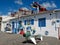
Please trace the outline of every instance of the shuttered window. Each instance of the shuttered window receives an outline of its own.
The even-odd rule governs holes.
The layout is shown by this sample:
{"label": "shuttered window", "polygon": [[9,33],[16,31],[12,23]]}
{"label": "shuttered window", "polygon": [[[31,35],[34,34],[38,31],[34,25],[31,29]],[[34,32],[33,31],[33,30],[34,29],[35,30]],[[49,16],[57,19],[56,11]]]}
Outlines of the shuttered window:
{"label": "shuttered window", "polygon": [[24,20],[24,25],[34,25],[34,19],[30,19],[32,20]]}
{"label": "shuttered window", "polygon": [[38,26],[41,27],[45,27],[46,25],[46,18],[41,18],[39,19],[38,20]]}
{"label": "shuttered window", "polygon": [[34,26],[34,19],[32,19],[30,21],[32,26],[33,24]]}
{"label": "shuttered window", "polygon": [[27,20],[24,20],[24,25],[26,25]]}

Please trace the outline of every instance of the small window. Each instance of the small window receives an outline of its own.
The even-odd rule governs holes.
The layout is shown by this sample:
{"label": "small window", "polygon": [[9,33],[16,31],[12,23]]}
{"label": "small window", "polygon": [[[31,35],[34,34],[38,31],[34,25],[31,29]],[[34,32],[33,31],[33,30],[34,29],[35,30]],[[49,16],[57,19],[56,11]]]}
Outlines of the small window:
{"label": "small window", "polygon": [[23,23],[21,22],[23,21],[18,21],[19,24]]}
{"label": "small window", "polygon": [[21,27],[22,25],[22,21],[18,21],[18,27]]}
{"label": "small window", "polygon": [[39,19],[38,20],[38,26],[41,27],[45,27],[46,25],[46,18],[41,18]]}
{"label": "small window", "polygon": [[27,20],[24,20],[24,25],[26,25]]}
{"label": "small window", "polygon": [[31,25],[34,25],[34,19],[31,19],[30,23],[31,21]]}
{"label": "small window", "polygon": [[24,20],[24,25],[34,25],[34,19],[30,19],[32,20]]}

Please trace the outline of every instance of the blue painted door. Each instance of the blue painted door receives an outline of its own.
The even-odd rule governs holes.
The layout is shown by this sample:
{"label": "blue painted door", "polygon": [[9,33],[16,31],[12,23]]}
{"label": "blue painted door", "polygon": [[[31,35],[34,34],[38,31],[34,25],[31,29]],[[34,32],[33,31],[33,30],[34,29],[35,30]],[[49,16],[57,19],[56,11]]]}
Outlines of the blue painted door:
{"label": "blue painted door", "polygon": [[13,33],[17,33],[17,23],[16,22],[12,22],[12,31]]}
{"label": "blue painted door", "polygon": [[14,34],[14,22],[12,22],[12,31]]}

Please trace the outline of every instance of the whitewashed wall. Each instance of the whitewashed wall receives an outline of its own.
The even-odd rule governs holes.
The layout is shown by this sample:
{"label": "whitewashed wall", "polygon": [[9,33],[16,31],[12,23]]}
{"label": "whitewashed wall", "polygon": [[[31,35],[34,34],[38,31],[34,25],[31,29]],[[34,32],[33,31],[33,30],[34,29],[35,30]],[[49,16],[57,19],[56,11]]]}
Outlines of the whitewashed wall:
{"label": "whitewashed wall", "polygon": [[[30,16],[22,17],[18,20],[21,20],[23,25],[25,28],[26,31],[26,28],[28,25],[24,25],[24,20],[30,19],[34,19],[34,25],[30,25],[32,28],[35,28],[36,32],[35,34],[40,34],[45,36],[49,36],[58,38],[58,28],[57,30],[58,26],[60,26],[60,22],[59,24],[55,21],[58,19],[60,20],[60,12],[58,12],[56,13],[53,14],[52,12],[50,16],[50,13],[37,15],[33,16]],[[46,18],[46,27],[38,27],[38,19],[41,18]],[[4,27],[6,26],[6,23],[2,23],[1,31],[4,31]],[[45,35],[45,31],[48,31],[49,32],[48,35]],[[56,22],[53,26],[52,24],[53,20],[54,21]]]}
{"label": "whitewashed wall", "polygon": [[1,31],[4,32],[5,31],[6,23],[4,23],[2,22],[1,26],[2,24],[1,29]]}
{"label": "whitewashed wall", "polygon": [[2,16],[1,28],[1,31],[4,32],[5,30],[6,22],[2,22],[5,21],[5,20],[7,16]]}
{"label": "whitewashed wall", "polygon": [[[53,26],[52,23],[52,21],[56,21],[56,14],[49,15],[51,14],[49,12],[48,14],[44,14],[33,16],[26,17],[22,17],[21,21],[22,19],[23,21],[25,20],[30,19],[34,19],[35,21],[34,20],[34,25],[31,25],[31,27],[34,27],[36,31],[35,35],[36,34],[40,34],[45,36],[49,36],[58,38],[58,32],[57,28],[57,24],[56,22]],[[38,27],[38,19],[41,18],[46,18],[46,27]],[[45,35],[45,31],[48,31],[49,32],[48,35]],[[24,21],[23,23],[23,25],[25,28],[29,25],[25,26],[24,23]],[[60,20],[59,15],[59,13],[57,16],[57,18],[59,18]]]}
{"label": "whitewashed wall", "polygon": [[13,17],[7,16],[2,16],[2,20],[1,27],[1,31],[4,32],[5,30],[6,24],[10,22],[8,21]]}

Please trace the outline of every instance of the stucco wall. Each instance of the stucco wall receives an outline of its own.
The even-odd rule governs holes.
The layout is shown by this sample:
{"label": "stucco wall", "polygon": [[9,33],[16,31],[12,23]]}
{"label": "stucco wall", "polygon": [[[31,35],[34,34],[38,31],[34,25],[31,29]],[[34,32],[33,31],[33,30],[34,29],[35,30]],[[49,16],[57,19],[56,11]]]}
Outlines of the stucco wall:
{"label": "stucco wall", "polygon": [[[30,25],[33,29],[34,27],[36,31],[35,35],[36,33],[36,35],[39,34],[46,36],[50,36],[58,38],[58,27],[60,23],[57,23],[56,20],[59,19],[60,21],[60,14],[59,16],[60,12],[56,13],[51,13],[51,16],[50,13],[45,14],[41,14],[33,16],[28,16],[19,18],[20,21],[21,19],[22,23],[22,24],[25,28],[26,31],[26,28],[28,25],[24,25],[24,20],[28,20],[26,19],[30,20],[28,19],[34,19],[34,25]],[[41,18],[46,18],[46,27],[38,27],[38,19]],[[1,31],[4,31],[4,27],[6,26],[6,23],[2,23],[2,26]],[[48,31],[48,35],[45,34],[45,31]],[[55,22],[56,23],[52,24],[53,20]],[[17,20],[18,20],[18,19],[17,18]]]}
{"label": "stucco wall", "polygon": [[[53,23],[51,22],[56,20],[56,14],[49,15],[51,14],[49,12],[48,14],[44,14],[33,16],[26,17],[22,17],[22,19],[23,23],[22,23],[25,28],[29,25],[24,25],[24,20],[30,19],[34,19],[34,25],[31,25],[31,27],[34,27],[36,31],[35,35],[36,34],[40,34],[46,36],[50,36],[58,38],[58,31],[56,26],[56,22],[53,26],[52,24]],[[38,19],[41,18],[46,18],[46,27],[38,27]],[[45,35],[45,31],[48,31],[48,35]],[[59,15],[58,16],[59,18]]]}
{"label": "stucco wall", "polygon": [[7,16],[2,16],[1,28],[1,31],[4,32],[5,30],[6,24],[10,22],[8,21],[13,17]]}

